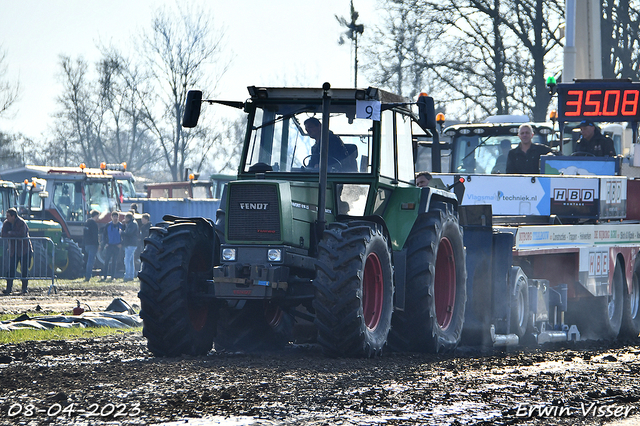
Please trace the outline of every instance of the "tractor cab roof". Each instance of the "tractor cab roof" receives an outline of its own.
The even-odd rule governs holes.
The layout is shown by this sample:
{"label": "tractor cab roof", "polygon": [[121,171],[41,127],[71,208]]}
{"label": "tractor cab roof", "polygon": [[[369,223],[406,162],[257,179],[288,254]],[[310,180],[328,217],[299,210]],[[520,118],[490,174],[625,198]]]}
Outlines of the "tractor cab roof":
{"label": "tractor cab roof", "polygon": [[[272,100],[285,101],[308,100],[322,100],[324,90],[321,88],[294,88],[272,87],[263,87],[249,86],[248,90],[252,100]],[[396,103],[411,102],[410,100],[401,96],[374,87],[370,87],[365,89],[347,88],[331,88],[329,92],[332,100],[346,100],[353,101],[357,99],[362,100],[372,100],[379,101],[383,103]]]}
{"label": "tractor cab roof", "polygon": [[111,180],[114,178],[102,170],[95,168],[71,167],[56,167],[32,165],[28,165],[19,168],[3,171],[1,174],[2,179],[18,182],[22,182],[26,179],[30,181],[34,178],[52,179],[50,178],[60,177],[60,180],[84,180],[88,179],[97,180]]}

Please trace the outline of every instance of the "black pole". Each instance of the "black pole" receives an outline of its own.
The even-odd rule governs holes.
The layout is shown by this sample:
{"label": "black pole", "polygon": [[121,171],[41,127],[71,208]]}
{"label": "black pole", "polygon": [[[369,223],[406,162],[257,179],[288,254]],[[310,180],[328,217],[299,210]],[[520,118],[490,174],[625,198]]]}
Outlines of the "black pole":
{"label": "black pole", "polygon": [[330,84],[327,82],[323,84],[322,113],[322,122],[320,144],[319,175],[318,211],[316,227],[317,241],[320,241],[326,225],[325,215],[327,180],[328,167],[329,133],[329,122],[330,104],[331,98],[329,94]]}
{"label": "black pole", "polygon": [[442,171],[441,160],[441,147],[439,139],[439,134],[438,129],[434,128],[431,130],[433,135],[432,144],[432,171],[438,173]]}
{"label": "black pole", "polygon": [[355,42],[354,57],[355,61],[354,66],[354,88],[357,88],[357,81],[358,61],[357,55],[358,45],[358,40],[357,31],[355,34]]}

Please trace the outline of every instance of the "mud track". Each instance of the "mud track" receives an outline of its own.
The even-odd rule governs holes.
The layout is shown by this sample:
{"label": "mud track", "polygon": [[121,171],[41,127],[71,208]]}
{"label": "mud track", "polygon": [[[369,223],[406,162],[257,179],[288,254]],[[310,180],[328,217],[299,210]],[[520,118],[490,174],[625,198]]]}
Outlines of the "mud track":
{"label": "mud track", "polygon": [[[439,355],[385,353],[383,357],[374,359],[329,359],[314,345],[292,345],[281,351],[258,354],[220,353],[213,351],[206,357],[157,359],[148,352],[145,340],[139,332],[125,332],[112,336],[74,341],[27,342],[0,346],[0,425],[88,424],[157,424],[292,425],[297,424],[340,425],[513,425],[559,424],[563,425],[640,424],[640,342],[578,342],[563,346],[551,346],[504,351],[460,348],[453,354]],[[36,289],[33,294],[23,298],[13,296],[0,299],[4,311],[75,302],[77,294],[72,291],[51,297]],[[137,303],[134,289],[116,286],[82,295],[87,303],[99,306],[121,296],[132,305]]]}
{"label": "mud track", "polygon": [[358,425],[365,424],[471,424],[475,425],[542,424],[596,424],[624,420],[626,411],[628,424],[637,424],[640,412],[640,346],[630,344],[607,348],[597,344],[579,343],[567,348],[527,349],[516,352],[481,352],[475,349],[462,348],[452,355],[389,354],[377,359],[335,359],[324,357],[316,346],[291,346],[282,351],[254,355],[215,353],[199,358],[155,359],[147,352],[145,339],[138,333],[128,333],[109,337],[76,341],[31,342],[0,346],[0,424],[152,424],[204,417],[208,422],[190,420],[185,424],[257,424],[261,425],[326,424]]}

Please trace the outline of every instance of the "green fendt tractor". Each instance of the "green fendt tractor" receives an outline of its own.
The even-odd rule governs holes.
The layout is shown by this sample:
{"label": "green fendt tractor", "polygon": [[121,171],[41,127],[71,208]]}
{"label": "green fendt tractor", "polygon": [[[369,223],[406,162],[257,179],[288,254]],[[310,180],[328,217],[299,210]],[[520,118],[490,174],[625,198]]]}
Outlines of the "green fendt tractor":
{"label": "green fendt tractor", "polygon": [[249,88],[250,98],[245,102],[203,100],[201,91],[189,91],[182,126],[195,127],[203,101],[244,109],[248,118],[238,179],[228,183],[215,224],[210,219],[167,217],[152,228],[143,252],[140,279],[141,314],[149,349],[157,356],[200,355],[212,350],[248,351],[280,347],[314,331],[313,337],[329,356],[379,356],[387,344],[392,350],[434,352],[451,350],[459,343],[464,319],[466,296],[465,252],[458,217],[458,200],[449,190],[414,186],[414,151],[418,138],[437,138],[433,99],[423,94],[417,102],[377,89],[332,89],[327,83],[321,88]]}

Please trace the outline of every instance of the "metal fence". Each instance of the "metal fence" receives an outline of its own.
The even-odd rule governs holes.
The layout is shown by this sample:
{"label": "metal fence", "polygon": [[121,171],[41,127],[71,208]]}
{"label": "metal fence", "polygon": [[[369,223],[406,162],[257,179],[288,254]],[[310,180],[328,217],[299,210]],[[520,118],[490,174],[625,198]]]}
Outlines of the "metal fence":
{"label": "metal fence", "polygon": [[[0,279],[9,279],[20,280],[24,279],[33,280],[51,280],[51,285],[48,292],[55,291],[55,244],[50,238],[46,237],[12,238],[0,238]],[[28,265],[25,271],[24,265]]]}

